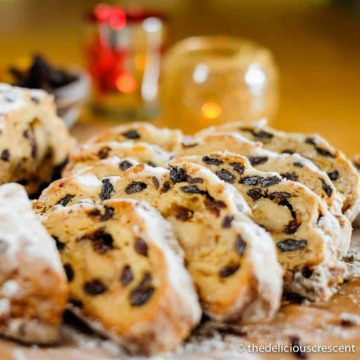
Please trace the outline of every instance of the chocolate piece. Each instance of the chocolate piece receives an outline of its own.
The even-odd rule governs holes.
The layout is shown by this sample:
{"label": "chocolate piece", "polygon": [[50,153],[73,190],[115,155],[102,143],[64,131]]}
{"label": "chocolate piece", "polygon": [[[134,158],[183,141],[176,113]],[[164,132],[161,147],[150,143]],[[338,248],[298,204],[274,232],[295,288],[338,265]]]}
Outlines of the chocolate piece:
{"label": "chocolate piece", "polygon": [[234,182],[236,178],[232,173],[225,169],[222,169],[218,171],[217,170],[216,174],[220,179],[226,182],[231,184],[234,183]]}
{"label": "chocolate piece", "polygon": [[125,265],[122,270],[120,277],[120,281],[122,285],[122,286],[126,287],[129,283],[131,283],[133,279],[133,274],[130,265]]}
{"label": "chocolate piece", "polygon": [[125,191],[127,194],[131,194],[141,192],[145,189],[147,188],[147,184],[143,182],[139,182],[133,181],[133,182],[126,186]]}
{"label": "chocolate piece", "polygon": [[332,194],[332,188],[322,179],[320,179],[322,183],[322,188],[326,194],[330,197]]}
{"label": "chocolate piece", "polygon": [[3,161],[8,162],[10,159],[10,151],[8,149],[4,149],[1,153],[0,158]]}
{"label": "chocolate piece", "polygon": [[221,159],[208,156],[204,156],[202,159],[203,162],[209,165],[213,165],[218,166],[224,163],[223,162]]}
{"label": "chocolate piece", "polygon": [[59,200],[56,204],[60,205],[65,206],[76,196],[71,194],[66,194],[64,197]]}
{"label": "chocolate piece", "polygon": [[253,166],[265,163],[268,161],[268,157],[266,156],[260,156],[254,157],[250,156],[249,158],[248,156],[248,159]]}
{"label": "chocolate piece", "polygon": [[64,270],[68,280],[70,283],[74,278],[74,271],[72,267],[69,263],[65,264],[64,265]]}
{"label": "chocolate piece", "polygon": [[240,265],[238,264],[233,264],[225,266],[224,267],[220,269],[219,274],[220,277],[224,278],[228,277],[232,275],[236,272],[237,272],[240,267]]}
{"label": "chocolate piece", "polygon": [[276,244],[278,248],[281,252],[285,252],[292,251],[301,250],[307,247],[307,240],[302,240],[290,239],[290,238],[281,241]]}
{"label": "chocolate piece", "polygon": [[193,216],[193,211],[187,208],[180,206],[178,207],[177,208],[176,214],[175,216],[177,220],[182,221],[186,221],[190,220]]}
{"label": "chocolate piece", "polygon": [[140,139],[140,134],[135,130],[130,130],[121,134],[125,137],[125,138],[133,140]]}
{"label": "chocolate piece", "polygon": [[141,255],[147,257],[148,255],[148,247],[146,243],[141,237],[137,237],[134,247],[136,252]]}
{"label": "chocolate piece", "polygon": [[100,295],[107,291],[107,287],[102,281],[98,279],[96,279],[89,281],[85,282],[84,286],[84,290],[88,295],[95,296]]}
{"label": "chocolate piece", "polygon": [[247,245],[246,243],[241,236],[242,235],[237,235],[235,242],[235,249],[240,256],[243,256],[244,253]]}
{"label": "chocolate piece", "polygon": [[225,217],[222,223],[222,227],[225,228],[230,228],[233,220],[234,220],[234,217],[232,216],[225,216]]}
{"label": "chocolate piece", "polygon": [[262,194],[262,190],[259,188],[252,188],[247,191],[247,193],[253,200],[257,200],[261,198],[263,196]]}
{"label": "chocolate piece", "polygon": [[132,167],[133,165],[132,163],[126,160],[124,160],[119,163],[119,169],[123,171],[124,171]]}
{"label": "chocolate piece", "polygon": [[110,179],[105,178],[107,179],[102,179],[102,183],[103,185],[99,196],[102,201],[107,200],[111,198],[111,195],[114,190],[114,187],[110,180]]}

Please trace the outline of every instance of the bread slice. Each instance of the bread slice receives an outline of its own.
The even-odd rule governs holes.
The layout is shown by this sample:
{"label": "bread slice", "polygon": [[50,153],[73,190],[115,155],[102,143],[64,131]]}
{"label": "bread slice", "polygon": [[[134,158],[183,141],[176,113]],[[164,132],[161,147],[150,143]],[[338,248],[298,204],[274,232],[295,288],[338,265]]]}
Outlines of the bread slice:
{"label": "bread slice", "polygon": [[251,140],[261,142],[264,148],[279,153],[297,153],[312,161],[322,170],[326,172],[341,196],[343,201],[342,208],[343,213],[348,217],[350,221],[353,221],[360,211],[360,177],[353,165],[346,157],[343,153],[331,146],[325,139],[318,135],[308,135],[297,133],[288,133],[280,131],[267,127],[262,127],[247,125],[235,122],[226,124],[220,127],[204,130],[203,134],[211,132],[224,131],[241,134]]}
{"label": "bread slice", "polygon": [[69,282],[72,310],[91,326],[125,346],[131,353],[151,355],[172,350],[187,337],[193,328],[200,322],[201,310],[192,281],[183,264],[183,254],[175,238],[170,224],[165,221],[157,211],[144,202],[117,199],[104,201],[101,205],[78,204],[67,207],[59,208],[43,219],[44,224],[53,237],[57,239],[60,249],[61,258],[67,273]]}
{"label": "bread slice", "polygon": [[115,156],[121,158],[132,158],[142,163],[145,163],[152,166],[166,166],[168,162],[172,157],[172,154],[164,150],[157,146],[142,142],[136,142],[130,141],[119,143],[120,142],[110,141],[112,142],[107,142],[91,144],[84,144],[77,150],[71,153],[69,161],[63,172],[63,177],[69,176],[75,174],[80,170],[98,161],[110,158]]}
{"label": "bread slice", "polygon": [[265,231],[250,220],[245,214],[250,211],[241,195],[229,184],[225,184],[207,169],[196,164],[184,163],[170,169],[154,168],[141,164],[126,170],[121,177],[112,177],[99,180],[93,175],[86,174],[62,179],[52,184],[42,194],[36,204],[39,213],[46,214],[59,207],[68,206],[77,202],[99,202],[112,198],[132,198],[146,201],[159,210],[162,215],[172,224],[178,240],[185,253],[185,261],[198,291],[203,310],[214,319],[225,321],[238,321],[246,323],[272,318],[278,308],[282,289],[282,276],[280,267],[277,261],[275,247],[270,237]]}
{"label": "bread slice", "polygon": [[[313,300],[317,299],[326,300],[333,292],[332,287],[342,282],[345,268],[343,264],[338,262],[337,257],[338,252],[345,256],[349,248],[351,237],[351,226],[349,220],[347,238],[343,237],[341,229],[337,220],[328,210],[315,194],[306,187],[298,183],[282,179],[279,174],[272,172],[264,172],[254,169],[244,156],[226,152],[214,152],[204,156],[193,156],[185,157],[179,160],[193,162],[207,167],[222,180],[233,185],[246,200],[252,211],[250,217],[259,225],[265,228],[270,234],[277,247],[278,259],[284,270],[285,289],[300,290],[299,294]],[[319,269],[328,268],[333,270],[325,273],[320,279],[318,275]],[[176,164],[176,160],[170,164]]]}
{"label": "bread slice", "polygon": [[133,141],[147,142],[148,143],[157,145],[167,151],[171,152],[178,148],[182,140],[182,132],[176,128],[176,130],[164,128],[158,128],[151,124],[146,122],[134,122],[132,123],[124,124],[105,131],[95,136],[88,141],[88,143],[95,143],[112,141],[121,142],[132,140]]}
{"label": "bread slice", "polygon": [[58,342],[60,335],[60,326],[62,322],[62,315],[67,301],[68,291],[65,274],[54,242],[33,211],[30,202],[24,189],[21,185],[11,183],[0,186],[0,335],[27,343],[46,344]]}
{"label": "bread slice", "polygon": [[[359,174],[360,174],[360,154],[358,154],[354,156],[352,160],[353,160],[353,163]],[[353,222],[353,226],[356,228],[360,228],[360,215],[359,213]]]}
{"label": "bread slice", "polygon": [[54,172],[64,164],[73,143],[62,120],[57,117],[53,99],[42,90],[32,90],[15,87],[5,84],[0,84],[0,184],[10,182],[18,182],[24,185],[30,194],[36,193],[43,183],[49,182]]}

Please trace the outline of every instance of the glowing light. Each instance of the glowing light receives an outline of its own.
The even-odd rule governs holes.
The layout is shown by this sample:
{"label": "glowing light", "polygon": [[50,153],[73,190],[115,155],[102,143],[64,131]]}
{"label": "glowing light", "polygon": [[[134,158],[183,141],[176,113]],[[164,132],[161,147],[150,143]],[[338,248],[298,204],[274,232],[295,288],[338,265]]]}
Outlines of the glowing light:
{"label": "glowing light", "polygon": [[99,3],[95,8],[95,13],[96,19],[100,21],[104,21],[108,19],[111,13],[111,7],[108,5],[103,3]]}
{"label": "glowing light", "polygon": [[193,79],[196,83],[201,84],[205,82],[208,78],[208,69],[207,65],[203,64],[198,64],[195,69],[193,73]]}
{"label": "glowing light", "polygon": [[123,9],[119,7],[113,7],[111,11],[109,22],[111,27],[116,30],[118,30],[125,27],[126,23],[126,15]]}
{"label": "glowing light", "polygon": [[151,33],[158,32],[161,28],[162,24],[160,20],[158,18],[154,17],[150,17],[146,19],[145,19],[143,23],[143,27],[144,29],[147,33]]}
{"label": "glowing light", "polygon": [[123,74],[119,76],[116,81],[116,85],[117,89],[123,93],[131,93],[134,91],[135,91],[137,85],[135,80],[131,75],[127,74]]}
{"label": "glowing light", "polygon": [[202,105],[201,110],[203,116],[209,119],[215,119],[219,117],[221,115],[222,111],[222,110],[219,104],[215,102],[207,102]]}
{"label": "glowing light", "polygon": [[262,67],[258,64],[251,64],[248,68],[245,74],[245,80],[249,87],[251,93],[256,96],[256,95],[260,95],[267,81],[267,76],[264,71]]}

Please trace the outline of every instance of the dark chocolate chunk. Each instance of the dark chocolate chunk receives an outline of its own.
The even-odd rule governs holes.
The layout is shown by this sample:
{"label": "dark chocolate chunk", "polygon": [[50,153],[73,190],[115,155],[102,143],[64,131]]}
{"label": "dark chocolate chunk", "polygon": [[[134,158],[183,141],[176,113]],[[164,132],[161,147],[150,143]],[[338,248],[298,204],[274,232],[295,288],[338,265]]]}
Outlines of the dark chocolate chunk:
{"label": "dark chocolate chunk", "polygon": [[165,193],[170,190],[171,186],[169,181],[166,181],[163,185],[161,189],[161,192]]}
{"label": "dark chocolate chunk", "polygon": [[230,228],[233,220],[234,220],[234,217],[232,216],[225,216],[225,217],[222,223],[222,227],[225,228]]}
{"label": "dark chocolate chunk", "polygon": [[238,264],[233,264],[225,266],[224,267],[220,269],[219,274],[220,277],[224,278],[228,277],[232,275],[236,272],[237,272],[240,267],[240,265]]}
{"label": "dark chocolate chunk", "polygon": [[248,159],[253,166],[262,164],[267,162],[268,161],[268,157],[266,156],[257,156],[255,157],[251,156],[249,157],[248,158]]}
{"label": "dark chocolate chunk", "polygon": [[0,158],[3,161],[8,162],[10,159],[10,151],[8,149],[4,149],[1,153]]}
{"label": "dark chocolate chunk", "polygon": [[257,200],[261,198],[263,196],[262,191],[260,188],[252,188],[247,191],[247,193],[253,200]]}
{"label": "dark chocolate chunk", "polygon": [[110,180],[111,179],[104,178],[106,179],[102,179],[102,188],[99,196],[102,201],[107,200],[111,198],[111,195],[114,190],[114,187]]}
{"label": "dark chocolate chunk", "polygon": [[268,187],[277,184],[281,182],[281,178],[280,178],[277,176],[273,176],[271,177],[265,178],[260,181],[260,185],[263,187]]}
{"label": "dark chocolate chunk", "polygon": [[233,163],[230,163],[230,165],[235,171],[241,175],[244,173],[245,169],[245,168],[244,164],[235,162],[231,162]]}
{"label": "dark chocolate chunk", "polygon": [[268,195],[269,199],[272,200],[278,199],[282,200],[287,199],[291,197],[291,194],[287,192],[285,192],[281,191],[283,192],[273,192]]}
{"label": "dark chocolate chunk", "polygon": [[181,191],[187,194],[201,194],[205,193],[196,186],[194,185],[189,185],[187,186],[182,186],[180,187]]}
{"label": "dark chocolate chunk", "polygon": [[332,194],[332,188],[322,179],[320,179],[322,183],[322,188],[329,198]]}
{"label": "dark chocolate chunk", "polygon": [[111,150],[111,148],[107,146],[106,146],[102,148],[98,151],[97,155],[99,159],[103,159],[107,158]]}
{"label": "dark chocolate chunk", "polygon": [[120,281],[123,286],[125,287],[130,283],[131,283],[133,279],[133,274],[130,265],[125,265],[122,270],[120,277]]}
{"label": "dark chocolate chunk", "polygon": [[293,163],[293,164],[295,167],[302,168],[304,167],[303,163],[296,161],[294,162]]}
{"label": "dark chocolate chunk", "polygon": [[316,145],[316,141],[315,138],[311,137],[307,137],[306,139],[305,137],[305,143],[311,145],[315,146]]}
{"label": "dark chocolate chunk", "polygon": [[98,279],[96,279],[89,281],[85,282],[84,286],[84,290],[88,295],[95,296],[102,294],[107,291],[107,287],[102,281]]}
{"label": "dark chocolate chunk", "polygon": [[76,196],[71,194],[66,194],[64,197],[59,200],[56,204],[63,205],[61,206],[65,206]]}
{"label": "dark chocolate chunk", "polygon": [[291,350],[295,357],[299,359],[307,359],[308,357],[305,351],[305,346],[304,346],[300,344],[300,340],[298,336],[293,336],[291,337],[290,338]]}
{"label": "dark chocolate chunk", "polygon": [[219,216],[220,214],[220,209],[226,208],[226,206],[224,202],[220,200],[216,200],[210,197],[208,197],[205,201],[204,203],[207,209],[212,212],[215,216]]}
{"label": "dark chocolate chunk", "polygon": [[8,242],[4,240],[0,239],[0,254],[4,253],[8,248],[9,246]]}
{"label": "dark chocolate chunk", "polygon": [[335,155],[333,154],[329,151],[320,147],[318,147],[316,146],[315,148],[318,154],[324,157],[335,158]]}
{"label": "dark chocolate chunk", "polygon": [[292,251],[301,250],[307,247],[307,240],[302,240],[290,239],[290,238],[281,241],[276,244],[278,248],[281,252],[285,252]]}
{"label": "dark chocolate chunk", "polygon": [[132,163],[126,160],[124,160],[119,163],[119,169],[123,171],[124,171],[132,167],[133,165]]}
{"label": "dark chocolate chunk", "polygon": [[258,176],[247,176],[240,179],[239,183],[246,185],[250,185],[250,186],[254,185],[258,185],[259,183],[263,178],[264,177]]}
{"label": "dark chocolate chunk", "polygon": [[296,221],[298,220],[291,220],[284,228],[284,232],[287,234],[294,234],[297,230],[301,224]]}
{"label": "dark chocolate chunk", "polygon": [[59,251],[63,250],[65,248],[65,244],[61,242],[60,241],[58,237],[53,235],[51,235],[55,242],[56,246]]}
{"label": "dark chocolate chunk", "polygon": [[332,181],[336,181],[339,177],[339,173],[336,169],[335,171],[327,173],[327,174]]}
{"label": "dark chocolate chunk", "polygon": [[207,164],[209,165],[213,165],[218,166],[224,163],[223,162],[221,159],[213,157],[207,156],[203,156],[202,161]]}
{"label": "dark chocolate chunk", "polygon": [[158,179],[154,176],[153,175],[152,180],[153,184],[156,189],[158,189],[160,185]]}
{"label": "dark chocolate chunk", "polygon": [[121,134],[125,137],[125,138],[134,140],[136,139],[140,139],[140,133],[139,135],[138,131],[134,130],[130,130]]}
{"label": "dark chocolate chunk", "polygon": [[225,169],[222,169],[218,171],[217,170],[216,174],[220,179],[226,182],[231,184],[234,183],[234,182],[236,178],[232,173]]}
{"label": "dark chocolate chunk", "polygon": [[286,173],[282,173],[281,176],[288,180],[293,181],[297,181],[298,179],[298,175],[294,172],[284,172]]}
{"label": "dark chocolate chunk", "polygon": [[133,182],[126,186],[125,191],[127,194],[131,194],[141,192],[145,189],[147,188],[147,184],[143,182],[141,182],[133,181]]}
{"label": "dark chocolate chunk", "polygon": [[64,265],[64,270],[68,280],[70,283],[74,278],[74,271],[72,267],[69,263],[65,264]]}
{"label": "dark chocolate chunk", "polygon": [[173,183],[178,183],[187,181],[187,176],[186,172],[183,168],[177,167],[170,167],[170,179],[171,179]]}
{"label": "dark chocolate chunk", "polygon": [[109,251],[113,249],[113,240],[112,235],[108,233],[103,229],[100,229],[96,231],[89,237],[91,239],[94,251],[98,252],[100,254],[104,254]]}
{"label": "dark chocolate chunk", "polygon": [[237,235],[235,242],[235,249],[240,256],[243,256],[244,253],[247,245],[246,243],[241,236],[242,235]]}
{"label": "dark chocolate chunk", "polygon": [[153,294],[155,290],[155,289],[151,284],[151,276],[152,275],[147,272],[146,272],[143,277],[143,278],[137,287],[133,289],[130,293],[130,302],[132,306],[141,306],[145,304],[149,301]]}
{"label": "dark chocolate chunk", "polygon": [[136,252],[141,255],[147,257],[148,255],[148,247],[146,243],[141,237],[137,237],[134,247]]}
{"label": "dark chocolate chunk", "polygon": [[175,216],[177,220],[182,221],[186,221],[190,220],[193,216],[193,211],[187,208],[180,206],[178,208],[177,206],[176,214]]}

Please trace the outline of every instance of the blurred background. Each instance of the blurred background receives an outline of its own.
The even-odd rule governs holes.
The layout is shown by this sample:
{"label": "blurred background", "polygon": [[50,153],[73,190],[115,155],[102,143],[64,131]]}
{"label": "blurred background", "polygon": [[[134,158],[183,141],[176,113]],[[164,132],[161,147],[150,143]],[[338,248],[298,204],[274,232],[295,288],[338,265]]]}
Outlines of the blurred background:
{"label": "blurred background", "polygon": [[[360,2],[356,0],[340,0],[336,1],[316,0],[140,0],[111,2],[128,8],[138,6],[164,14],[166,21],[166,29],[165,48],[186,37],[197,35],[229,35],[252,39],[272,52],[279,71],[279,105],[272,122],[273,126],[284,130],[308,132],[318,132],[327,137],[329,141],[350,155],[360,151]],[[39,52],[46,56],[48,60],[56,64],[75,64],[84,65],[84,51],[89,23],[87,16],[97,2],[89,0],[0,0],[0,75],[12,64],[25,56]],[[73,131],[80,131],[83,122],[83,118]],[[173,125],[181,127],[174,114]]]}

